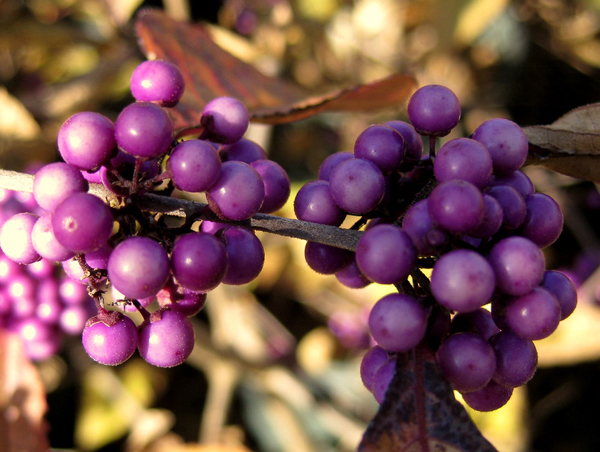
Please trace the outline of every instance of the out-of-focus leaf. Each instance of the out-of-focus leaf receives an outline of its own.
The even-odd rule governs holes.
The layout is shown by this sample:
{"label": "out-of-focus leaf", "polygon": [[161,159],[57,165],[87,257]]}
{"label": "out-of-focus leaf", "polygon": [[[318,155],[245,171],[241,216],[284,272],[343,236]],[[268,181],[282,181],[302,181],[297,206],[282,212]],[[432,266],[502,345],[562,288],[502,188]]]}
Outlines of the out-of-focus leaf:
{"label": "out-of-focus leaf", "polygon": [[0,105],[2,105],[2,109],[0,109],[0,137],[5,138],[13,138],[25,140],[30,140],[36,138],[40,132],[40,127],[33,117],[18,99],[10,95],[4,87],[0,87]]}
{"label": "out-of-focus leaf", "polygon": [[[142,419],[144,424],[136,426],[142,430],[147,424],[154,422],[155,430],[152,435],[160,436],[169,427],[173,420],[169,413],[159,410],[147,409],[154,397],[154,389],[152,383],[157,379],[152,375],[158,370],[137,359],[132,359],[118,368],[98,365],[90,366],[83,379],[82,394],[82,402],[75,428],[75,441],[78,447],[84,450],[95,450],[126,435],[129,431],[133,430],[134,434],[132,441],[136,442],[136,437],[139,433],[134,426]],[[148,436],[146,440],[151,440],[155,436]]]}
{"label": "out-of-focus leaf", "polygon": [[600,102],[575,108],[549,125],[524,127],[524,131],[528,138],[530,145],[529,157],[526,163],[540,166],[570,176],[600,183]]}
{"label": "out-of-focus leaf", "polygon": [[386,394],[385,400],[365,433],[359,448],[359,452],[386,452],[391,451],[414,452],[428,452],[432,451],[459,452],[476,451],[483,452],[496,450],[479,432],[460,403],[455,400],[451,386],[443,377],[437,365],[432,351],[425,346],[420,346],[412,351],[398,354],[396,365],[396,373]]}
{"label": "out-of-focus leaf", "polygon": [[253,121],[272,124],[284,123],[304,119],[323,111],[369,111],[400,105],[416,87],[415,77],[405,74],[396,74],[373,83],[314,97],[299,87],[280,79],[266,76],[253,67],[236,58],[215,44],[206,28],[199,24],[189,24],[173,20],[158,10],[144,10],[137,16],[136,29],[141,49],[149,59],[161,58],[172,62],[180,68],[186,83],[186,90],[180,103],[171,110],[177,128],[196,125],[205,104],[217,96],[232,96],[243,102],[249,110]]}
{"label": "out-of-focus leaf", "polygon": [[47,428],[44,418],[47,407],[44,388],[36,368],[26,356],[20,338],[0,329],[0,450],[4,452],[46,452],[49,447],[46,435]]}

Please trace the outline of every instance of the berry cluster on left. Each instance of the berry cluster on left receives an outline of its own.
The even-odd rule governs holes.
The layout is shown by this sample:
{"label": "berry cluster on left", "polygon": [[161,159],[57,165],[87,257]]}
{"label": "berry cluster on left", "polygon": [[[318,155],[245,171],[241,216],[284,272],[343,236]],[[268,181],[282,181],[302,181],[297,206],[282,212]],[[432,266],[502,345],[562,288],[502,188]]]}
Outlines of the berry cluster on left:
{"label": "berry cluster on left", "polygon": [[[163,368],[183,364],[194,348],[194,330],[189,318],[203,309],[207,293],[222,283],[237,285],[248,283],[258,276],[263,267],[264,251],[261,242],[251,230],[205,220],[199,228],[196,216],[189,215],[184,224],[173,227],[159,214],[141,209],[135,200],[148,191],[174,197],[180,191],[206,194],[209,209],[223,220],[244,221],[258,212],[271,213],[283,207],[290,193],[290,180],[281,166],[266,158],[266,152],[256,143],[244,138],[250,120],[246,107],[234,98],[222,97],[209,102],[198,117],[203,131],[198,138],[179,140],[168,110],[178,104],[186,86],[178,68],[163,60],[144,61],[133,72],[130,86],[135,102],[125,107],[114,121],[96,112],[79,112],[63,122],[56,142],[63,161],[44,165],[35,172],[32,195],[6,193],[2,210],[7,213],[0,230],[0,326],[21,335],[31,359],[44,359],[59,351],[62,333],[81,334],[85,350],[93,360],[106,365],[119,365],[131,357],[137,349],[146,362]],[[89,192],[90,184],[101,184],[115,196],[110,205]],[[137,326],[127,313],[139,310],[144,320]],[[110,289],[113,301],[109,307],[102,296]],[[152,312],[146,308],[156,299],[160,307]]]}

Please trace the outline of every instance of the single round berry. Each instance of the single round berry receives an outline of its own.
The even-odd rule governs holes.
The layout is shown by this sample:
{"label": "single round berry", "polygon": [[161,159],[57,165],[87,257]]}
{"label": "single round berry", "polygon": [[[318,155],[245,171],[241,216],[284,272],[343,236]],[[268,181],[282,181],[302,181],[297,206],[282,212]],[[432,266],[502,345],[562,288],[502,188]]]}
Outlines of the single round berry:
{"label": "single round berry", "polygon": [[397,283],[408,277],[416,262],[416,250],[411,239],[408,234],[398,227],[390,224],[380,224],[367,229],[359,240],[356,250],[356,261],[361,272],[370,280],[382,284],[392,284]]}
{"label": "single round berry", "polygon": [[564,219],[562,212],[557,202],[548,195],[541,193],[533,193],[525,197],[526,213],[524,220],[516,233],[531,240],[541,248],[545,248],[555,242],[562,232]]}
{"label": "single round berry", "polygon": [[489,302],[495,288],[495,276],[492,267],[483,256],[474,251],[461,249],[457,249],[442,255],[435,264],[431,276],[431,291],[438,302],[449,310],[461,312],[473,311]]}
{"label": "single round berry", "polygon": [[437,361],[444,375],[452,385],[454,389],[460,392],[471,392],[483,388],[492,378],[496,369],[496,357],[492,348],[485,339],[475,333],[463,332],[453,334],[446,338],[442,343],[436,353]]}
{"label": "single round berry", "polygon": [[172,179],[174,186],[180,190],[190,192],[202,192],[210,188],[219,178],[221,167],[221,162],[217,151],[209,142],[201,140],[191,140],[183,141],[174,148],[168,160],[168,167],[172,173]]}
{"label": "single round berry", "polygon": [[447,87],[440,85],[427,85],[418,89],[410,98],[407,109],[409,120],[417,132],[422,135],[443,136],[447,135],[459,122],[461,115],[461,110],[460,103],[456,95]]}
{"label": "single round berry", "polygon": [[113,311],[105,316],[94,316],[87,321],[82,333],[82,341],[84,348],[90,357],[101,364],[113,366],[121,364],[128,360],[136,350],[138,337],[138,331],[134,322],[128,317],[117,311]]}
{"label": "single round berry", "polygon": [[66,248],[76,253],[87,253],[98,249],[106,244],[113,231],[113,218],[111,210],[99,197],[86,193],[78,193],[66,199],[56,207],[52,216],[52,229],[57,240]]}
{"label": "single round berry", "polygon": [[328,182],[324,180],[312,181],[302,186],[296,195],[294,202],[294,210],[296,217],[300,220],[323,224],[327,224],[335,226],[341,225],[346,216],[345,212],[336,204],[331,195]]}
{"label": "single round berry", "polygon": [[146,102],[136,102],[125,107],[118,116],[115,125],[115,137],[118,145],[121,150],[133,156],[146,160],[160,157],[168,151],[172,141],[173,133],[173,125],[169,116],[164,109],[154,103]]}
{"label": "single round berry", "polygon": [[57,140],[58,149],[64,161],[81,170],[94,171],[113,156],[117,150],[117,144],[115,138],[115,126],[112,121],[99,113],[91,112],[79,112],[67,119],[60,128]]}
{"label": "single round berry", "polygon": [[166,308],[161,308],[151,314],[149,318],[140,325],[138,341],[138,350],[143,359],[154,366],[167,368],[182,364],[189,356],[194,349],[195,335],[191,321],[183,314]]}
{"label": "single round berry", "polygon": [[350,262],[352,258],[352,253],[347,250],[315,242],[307,241],[305,247],[305,260],[311,269],[320,274],[334,274],[346,267]]}
{"label": "single round berry", "polygon": [[546,338],[556,330],[561,319],[561,308],[555,296],[548,290],[540,286],[525,294],[520,296],[511,298],[507,300],[504,310],[504,315],[506,323],[509,329],[520,336],[527,339],[534,340],[538,340]]}
{"label": "single round berry", "polygon": [[130,88],[133,96],[137,101],[148,102],[155,102],[164,107],[173,107],[178,103],[184,92],[185,86],[185,82],[181,73],[177,67],[168,61],[158,59],[143,62],[136,67],[132,74],[130,82]]}
{"label": "single round berry", "polygon": [[357,138],[354,145],[354,151],[355,157],[370,160],[378,166],[384,175],[388,175],[397,170],[404,157],[404,140],[400,134],[394,129],[385,125],[379,124],[368,126]]}
{"label": "single round berry", "polygon": [[488,260],[494,270],[497,288],[504,293],[510,295],[517,296],[526,294],[539,284],[542,280],[545,269],[545,259],[543,253],[536,244],[528,239],[517,236],[512,236],[499,241],[491,250],[488,256]]}
{"label": "single round berry", "polygon": [[490,155],[486,148],[480,143],[474,140],[467,138],[457,138],[447,142],[440,148],[436,154],[434,162],[434,173],[436,178],[439,182],[443,182],[454,179],[460,179],[470,182],[479,188],[484,187],[489,181],[492,174],[492,160]]}
{"label": "single round berry", "polygon": [[127,297],[133,299],[139,299],[154,296],[165,284],[170,274],[169,256],[163,247],[156,241],[147,237],[135,236],[124,240],[116,246],[110,256],[107,267],[108,277],[117,290]]}
{"label": "single round berry", "polygon": [[478,188],[471,183],[463,180],[451,180],[441,183],[435,187],[428,198],[428,211],[434,224],[438,225],[439,227],[452,233],[459,234],[466,233],[475,228],[480,224],[483,219],[485,211],[485,204],[483,196]]}
{"label": "single round berry", "polygon": [[197,292],[186,289],[171,279],[157,294],[156,298],[160,307],[167,307],[173,311],[179,312],[183,314],[187,317],[193,316],[199,313],[204,308],[206,301],[208,295],[204,292]]}
{"label": "single round berry", "polygon": [[0,247],[5,255],[13,261],[22,264],[29,264],[38,261],[41,257],[33,245],[31,234],[34,227],[39,217],[31,213],[23,212],[15,215],[6,220],[0,230]]}
{"label": "single round berry", "polygon": [[490,311],[484,308],[479,308],[475,310],[467,312],[457,312],[452,319],[450,329],[450,333],[469,332],[477,334],[486,340],[496,334],[500,331],[498,327],[494,322]]}
{"label": "single round berry", "polygon": [[401,294],[391,294],[385,296],[375,303],[370,313],[368,322],[372,336],[379,346],[388,351],[400,352],[409,350],[416,346],[424,337],[427,326],[427,314],[418,301],[409,296]]}
{"label": "single round berry", "polygon": [[472,138],[481,143],[488,149],[492,158],[494,173],[500,175],[507,175],[519,169],[524,163],[527,158],[529,146],[527,137],[519,126],[515,123],[507,119],[501,118],[495,118],[486,121],[479,125],[474,132]]}
{"label": "single round berry", "polygon": [[536,370],[538,358],[536,348],[534,344],[531,340],[523,338],[510,331],[502,331],[490,338],[490,344],[494,350],[496,357],[496,369],[493,379],[498,383],[504,386],[513,388],[524,385],[532,378]]}
{"label": "single round berry", "polygon": [[264,265],[265,255],[264,249],[261,242],[253,231],[238,227],[230,227],[219,233],[218,236],[225,246],[228,262],[229,262],[225,276],[222,282],[226,284],[237,285],[246,284],[254,280],[260,273]]}
{"label": "single round berry", "polygon": [[343,161],[338,164],[331,173],[329,182],[331,196],[340,208],[352,214],[360,215],[368,212],[374,209],[381,201],[385,193],[385,182],[384,177],[379,167],[369,160],[354,158]]}
{"label": "single round berry", "polygon": [[259,211],[263,213],[272,213],[277,211],[283,207],[288,200],[291,190],[289,177],[284,169],[277,162],[267,159],[260,159],[249,164],[260,174],[263,181],[265,190],[264,200]]}
{"label": "single round berry", "polygon": [[52,211],[65,199],[74,194],[87,191],[88,185],[83,176],[80,170],[73,166],[62,162],[56,162],[45,165],[38,170],[34,178],[33,185],[33,194],[37,203],[45,210]]}
{"label": "single round berry", "polygon": [[246,163],[239,161],[230,161],[222,163],[221,170],[218,180],[209,188],[206,193],[209,204],[215,213],[221,218],[240,221],[248,219],[258,212],[263,202],[265,193],[265,187],[262,179],[260,175],[253,167]]}
{"label": "single round berry", "polygon": [[249,123],[249,114],[247,108],[237,99],[230,97],[218,97],[209,102],[205,107],[199,121],[204,128],[201,138],[209,140],[217,143],[230,144],[235,142],[241,139],[247,130]]}
{"label": "single round berry", "polygon": [[465,393],[462,395],[464,400],[467,405],[477,411],[486,412],[497,410],[506,404],[510,399],[514,389],[506,387],[496,382],[492,379],[486,386],[476,391]]}
{"label": "single round berry", "polygon": [[212,235],[198,232],[192,232],[179,236],[175,241],[171,255],[171,266],[175,279],[185,288],[195,291],[208,291],[214,289],[223,279],[227,271],[228,261],[226,248],[219,239]]}
{"label": "single round berry", "polygon": [[577,290],[572,280],[564,273],[553,270],[544,271],[544,274],[541,286],[550,291],[557,299],[561,308],[561,320],[565,319],[571,315],[575,309],[577,304]]}

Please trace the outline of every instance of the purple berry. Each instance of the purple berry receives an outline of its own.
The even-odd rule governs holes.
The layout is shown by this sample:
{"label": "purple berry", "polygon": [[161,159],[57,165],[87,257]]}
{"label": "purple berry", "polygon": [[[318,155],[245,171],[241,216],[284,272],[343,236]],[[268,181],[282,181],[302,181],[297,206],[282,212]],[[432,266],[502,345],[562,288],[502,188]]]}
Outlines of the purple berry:
{"label": "purple berry", "polygon": [[125,107],[118,116],[115,125],[115,135],[118,146],[123,151],[133,156],[146,160],[160,157],[168,151],[172,141],[173,133],[173,126],[170,117],[164,109],[154,103],[144,102],[136,102]]}
{"label": "purple berry", "polygon": [[352,158],[354,158],[354,154],[350,152],[342,151],[330,155],[322,162],[319,168],[318,176],[318,180],[329,181],[331,173],[336,166],[343,161]]}
{"label": "purple berry", "polygon": [[265,255],[264,249],[261,242],[253,231],[247,229],[236,227],[230,227],[219,233],[218,236],[224,244],[226,249],[228,264],[227,271],[223,280],[224,284],[239,285],[246,284],[254,280],[260,273],[264,265]]}
{"label": "purple berry", "polygon": [[221,172],[218,179],[210,188],[206,193],[209,204],[213,210],[220,218],[240,221],[248,219],[258,212],[264,200],[265,189],[263,181],[260,175],[253,167],[246,163],[238,161],[229,161],[222,164],[221,168]]}
{"label": "purple berry", "polygon": [[529,146],[527,137],[519,126],[515,123],[509,120],[502,118],[494,118],[484,122],[477,127],[473,134],[473,139],[480,142],[487,148],[491,155],[493,163],[493,170],[495,174],[502,175],[507,175],[519,169],[524,163],[527,157]]}
{"label": "purple berry", "polygon": [[117,311],[113,311],[104,316],[94,316],[87,321],[82,333],[82,341],[84,348],[90,357],[101,364],[113,366],[121,364],[128,360],[136,350],[138,337],[138,331],[134,322],[128,317]]}
{"label": "purple berry", "polygon": [[461,115],[461,109],[459,100],[453,92],[446,87],[439,85],[427,85],[418,89],[410,98],[407,109],[409,120],[419,134],[423,135],[444,136],[448,134],[459,122]]}
{"label": "purple berry", "polygon": [[300,220],[323,224],[327,224],[335,226],[341,225],[346,216],[345,212],[336,204],[331,195],[328,182],[324,180],[316,180],[308,183],[302,186],[296,195],[294,202],[294,210],[296,217]]}
{"label": "purple berry", "polygon": [[463,180],[451,180],[441,183],[435,187],[428,199],[428,211],[434,224],[452,233],[460,234],[466,233],[475,228],[480,224],[483,219],[485,210],[485,204],[483,196],[478,188],[471,183]]}
{"label": "purple berry", "polygon": [[427,317],[425,311],[416,299],[402,294],[390,294],[377,301],[371,311],[368,322],[371,333],[375,341],[385,350],[399,352],[410,350],[420,343],[425,334],[427,326]]}
{"label": "purple berry", "polygon": [[226,248],[219,239],[212,235],[198,232],[192,232],[179,236],[175,241],[171,255],[171,266],[174,277],[185,288],[195,291],[208,291],[214,289],[223,279],[227,271],[228,261]]}
{"label": "purple berry", "polygon": [[221,162],[215,148],[208,142],[201,140],[193,140],[184,141],[177,145],[173,150],[168,161],[168,167],[172,173],[172,179],[175,187],[181,190],[189,192],[202,192],[208,189],[218,180],[221,169]]}
{"label": "purple berry", "polygon": [[113,231],[113,218],[111,210],[99,197],[86,193],[78,193],[66,199],[56,207],[52,216],[52,229],[57,240],[66,248],[76,253],[87,253],[98,249],[106,244]]}
{"label": "purple berry", "polygon": [[33,245],[37,252],[45,259],[56,262],[64,261],[73,257],[74,257],[75,253],[61,244],[55,237],[52,226],[52,216],[51,212],[45,212],[37,221],[33,228],[31,237]]}
{"label": "purple berry", "polygon": [[250,164],[258,160],[268,159],[265,150],[256,142],[243,138],[233,143],[221,146],[219,150],[219,155],[222,162],[231,161],[241,161]]}
{"label": "purple berry", "polygon": [[542,280],[545,269],[545,259],[543,253],[536,244],[528,239],[517,236],[513,236],[502,240],[495,245],[489,253],[488,260],[494,270],[497,288],[504,293],[510,295],[517,296],[526,294],[539,284]]}
{"label": "purple berry", "polygon": [[38,170],[34,178],[33,187],[33,194],[37,203],[45,210],[52,211],[65,199],[76,193],[87,191],[88,185],[83,176],[80,170],[73,166],[62,162],[55,162],[44,166]]}
{"label": "purple berry", "polygon": [[25,212],[16,214],[4,222],[0,231],[0,247],[5,255],[13,261],[22,264],[30,264],[42,258],[33,245],[31,234],[36,223],[39,217],[34,214]]}
{"label": "purple berry", "polygon": [[163,247],[157,242],[147,237],[135,236],[124,240],[116,246],[109,258],[107,269],[109,279],[116,289],[128,298],[139,299],[154,296],[165,284],[170,274],[169,256]]}
{"label": "purple berry", "polygon": [[416,262],[416,250],[408,234],[396,226],[387,224],[379,224],[367,230],[360,238],[356,250],[356,261],[361,272],[370,280],[382,284],[392,284],[397,283],[408,277]]}
{"label": "purple berry", "polygon": [[474,251],[458,249],[442,255],[435,263],[431,277],[431,291],[438,302],[449,310],[461,312],[466,312],[475,310],[489,302],[495,288],[495,277],[493,269],[484,257]]}
{"label": "purple berry", "polygon": [[60,128],[57,139],[58,149],[65,162],[81,170],[94,171],[118,152],[115,137],[115,125],[107,118],[99,113],[91,112],[79,112],[67,119]]}
{"label": "purple berry", "polygon": [[263,181],[265,194],[263,203],[259,211],[263,213],[272,213],[277,211],[284,206],[288,199],[291,191],[289,178],[285,170],[277,163],[271,160],[265,159],[255,161],[249,164],[260,174]]}
{"label": "purple berry", "polygon": [[151,314],[151,316],[139,327],[138,349],[141,356],[149,363],[155,366],[168,368],[182,364],[189,356],[194,348],[195,336],[194,330],[190,321],[184,314],[165,308],[161,308]]}
{"label": "purple berry", "polygon": [[338,164],[331,173],[329,182],[330,186],[330,192],[333,199],[340,208],[352,214],[361,215],[374,209],[381,201],[385,193],[385,181],[382,173],[378,166],[369,160],[353,158],[344,161]]}
{"label": "purple berry", "polygon": [[401,135],[394,129],[385,125],[377,124],[367,127],[357,138],[354,145],[354,151],[355,157],[370,160],[378,166],[384,175],[388,175],[397,170],[404,157],[404,141]]}
{"label": "purple berry", "polygon": [[445,143],[436,154],[434,162],[434,173],[436,178],[439,182],[443,182],[455,179],[467,180],[479,188],[484,187],[489,181],[492,174],[492,160],[490,155],[486,148],[480,143],[474,140],[467,138],[456,138]]}
{"label": "purple berry", "polygon": [[178,103],[184,92],[185,86],[185,82],[181,73],[177,67],[168,61],[158,59],[143,62],[136,67],[131,76],[130,86],[133,97],[138,101],[147,102],[155,102],[164,107],[173,107]]}
{"label": "purple berry", "polygon": [[205,107],[199,121],[204,128],[201,138],[210,140],[217,143],[230,144],[235,142],[241,139],[247,130],[249,123],[249,114],[247,108],[237,99],[230,97],[218,97],[209,102]]}
{"label": "purple berry", "polygon": [[460,392],[471,392],[483,388],[491,379],[496,369],[496,357],[492,348],[485,339],[476,334],[467,332],[451,334],[442,343],[436,353],[438,363],[444,375],[452,385],[454,389]]}

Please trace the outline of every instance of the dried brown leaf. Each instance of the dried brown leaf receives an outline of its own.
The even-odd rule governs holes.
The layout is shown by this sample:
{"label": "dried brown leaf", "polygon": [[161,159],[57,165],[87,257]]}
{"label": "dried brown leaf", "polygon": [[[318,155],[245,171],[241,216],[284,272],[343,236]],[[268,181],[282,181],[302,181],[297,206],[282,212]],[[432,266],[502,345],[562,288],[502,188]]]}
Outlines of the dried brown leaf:
{"label": "dried brown leaf", "polygon": [[358,452],[431,452],[435,451],[454,452],[468,452],[473,451],[484,452],[496,450],[480,433],[461,404],[455,400],[450,384],[443,378],[432,351],[427,346],[420,346],[412,351],[398,354],[395,375],[386,394],[385,400],[365,433]]}
{"label": "dried brown leaf", "polygon": [[549,125],[524,127],[524,131],[528,138],[530,145],[529,157],[526,163],[540,166],[570,176],[600,183],[600,102],[575,108],[554,122]]}
{"label": "dried brown leaf", "polygon": [[37,370],[25,354],[23,346],[19,337],[0,329],[0,451],[5,452],[44,452],[48,450],[49,446],[46,434],[47,428],[44,418],[47,408],[44,388]]}
{"label": "dried brown leaf", "polygon": [[416,87],[416,81],[411,75],[397,74],[369,84],[341,90],[321,96],[313,96],[298,86],[278,78],[268,77],[250,65],[238,59],[215,44],[207,28],[201,25],[176,21],[157,10],[144,10],[137,16],[136,29],[141,49],[149,59],[161,58],[172,62],[180,68],[186,83],[186,90],[180,103],[171,110],[177,128],[195,126],[199,121],[199,116],[207,102],[218,96],[232,96],[243,102],[249,110],[253,121],[272,124],[285,123],[307,118],[323,111],[370,111],[400,105]]}

